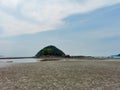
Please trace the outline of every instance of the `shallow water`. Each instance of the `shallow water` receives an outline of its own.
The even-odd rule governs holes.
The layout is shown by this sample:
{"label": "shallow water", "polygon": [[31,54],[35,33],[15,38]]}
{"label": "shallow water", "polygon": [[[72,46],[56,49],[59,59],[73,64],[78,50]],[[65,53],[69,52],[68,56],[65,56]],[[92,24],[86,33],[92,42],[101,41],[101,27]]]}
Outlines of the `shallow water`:
{"label": "shallow water", "polygon": [[[0,59],[0,63],[32,63],[32,62],[39,62],[44,59],[36,59],[36,58],[25,58],[25,59]],[[79,59],[62,59],[61,61],[86,61],[84,59],[81,59],[79,60]],[[117,61],[120,62],[120,59],[107,59],[107,60],[101,60],[101,61]],[[95,61],[98,61],[98,60],[95,60]],[[94,60],[93,61],[94,61]],[[99,61],[100,61],[100,60]]]}
{"label": "shallow water", "polygon": [[42,60],[40,59],[29,58],[27,59],[2,59],[1,58],[0,63],[27,63],[38,62]]}

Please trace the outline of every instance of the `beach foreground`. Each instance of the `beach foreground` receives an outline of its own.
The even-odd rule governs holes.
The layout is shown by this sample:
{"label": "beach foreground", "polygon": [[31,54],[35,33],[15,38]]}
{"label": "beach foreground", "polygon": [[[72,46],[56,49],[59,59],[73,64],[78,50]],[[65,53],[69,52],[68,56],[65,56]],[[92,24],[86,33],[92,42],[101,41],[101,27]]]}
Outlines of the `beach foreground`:
{"label": "beach foreground", "polygon": [[120,88],[120,62],[114,61],[108,61],[86,60],[84,61],[54,61],[38,62],[34,63],[16,64],[12,64],[11,66],[3,67],[0,68],[0,90],[119,90]]}

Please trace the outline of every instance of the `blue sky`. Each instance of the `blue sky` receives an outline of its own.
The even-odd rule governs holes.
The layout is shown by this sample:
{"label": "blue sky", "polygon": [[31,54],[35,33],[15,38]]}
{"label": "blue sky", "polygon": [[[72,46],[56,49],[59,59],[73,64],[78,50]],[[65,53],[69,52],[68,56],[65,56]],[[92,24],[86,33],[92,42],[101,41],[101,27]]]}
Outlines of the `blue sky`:
{"label": "blue sky", "polygon": [[0,55],[9,56],[32,56],[36,54],[39,50],[46,46],[50,45],[54,45],[63,50],[66,54],[75,55],[82,55],[103,56],[107,56],[120,53],[120,4],[120,0],[43,0],[0,0]]}

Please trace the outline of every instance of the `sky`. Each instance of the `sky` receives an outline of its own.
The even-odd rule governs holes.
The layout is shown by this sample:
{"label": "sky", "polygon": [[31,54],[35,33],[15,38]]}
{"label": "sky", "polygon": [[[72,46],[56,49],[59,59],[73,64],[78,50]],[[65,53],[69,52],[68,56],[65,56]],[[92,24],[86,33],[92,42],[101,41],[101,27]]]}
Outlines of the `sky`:
{"label": "sky", "polygon": [[0,0],[0,55],[5,56],[33,56],[41,49],[46,46],[50,45],[54,45],[65,52],[66,54],[73,55],[77,55],[98,56],[107,56],[116,54],[120,53],[120,0]]}

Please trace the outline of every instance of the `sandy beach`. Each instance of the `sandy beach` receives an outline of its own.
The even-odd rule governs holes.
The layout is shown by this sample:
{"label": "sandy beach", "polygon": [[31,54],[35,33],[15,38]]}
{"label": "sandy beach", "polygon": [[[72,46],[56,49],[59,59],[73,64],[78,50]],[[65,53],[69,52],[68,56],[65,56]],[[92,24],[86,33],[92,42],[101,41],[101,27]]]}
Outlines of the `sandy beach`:
{"label": "sandy beach", "polygon": [[20,64],[20,63],[9,65],[5,64],[8,65],[5,67],[4,65],[0,64],[0,90],[119,90],[120,88],[120,63],[119,61],[115,61],[93,60],[94,61],[90,60],[74,61],[50,61],[31,63],[24,63]]}

